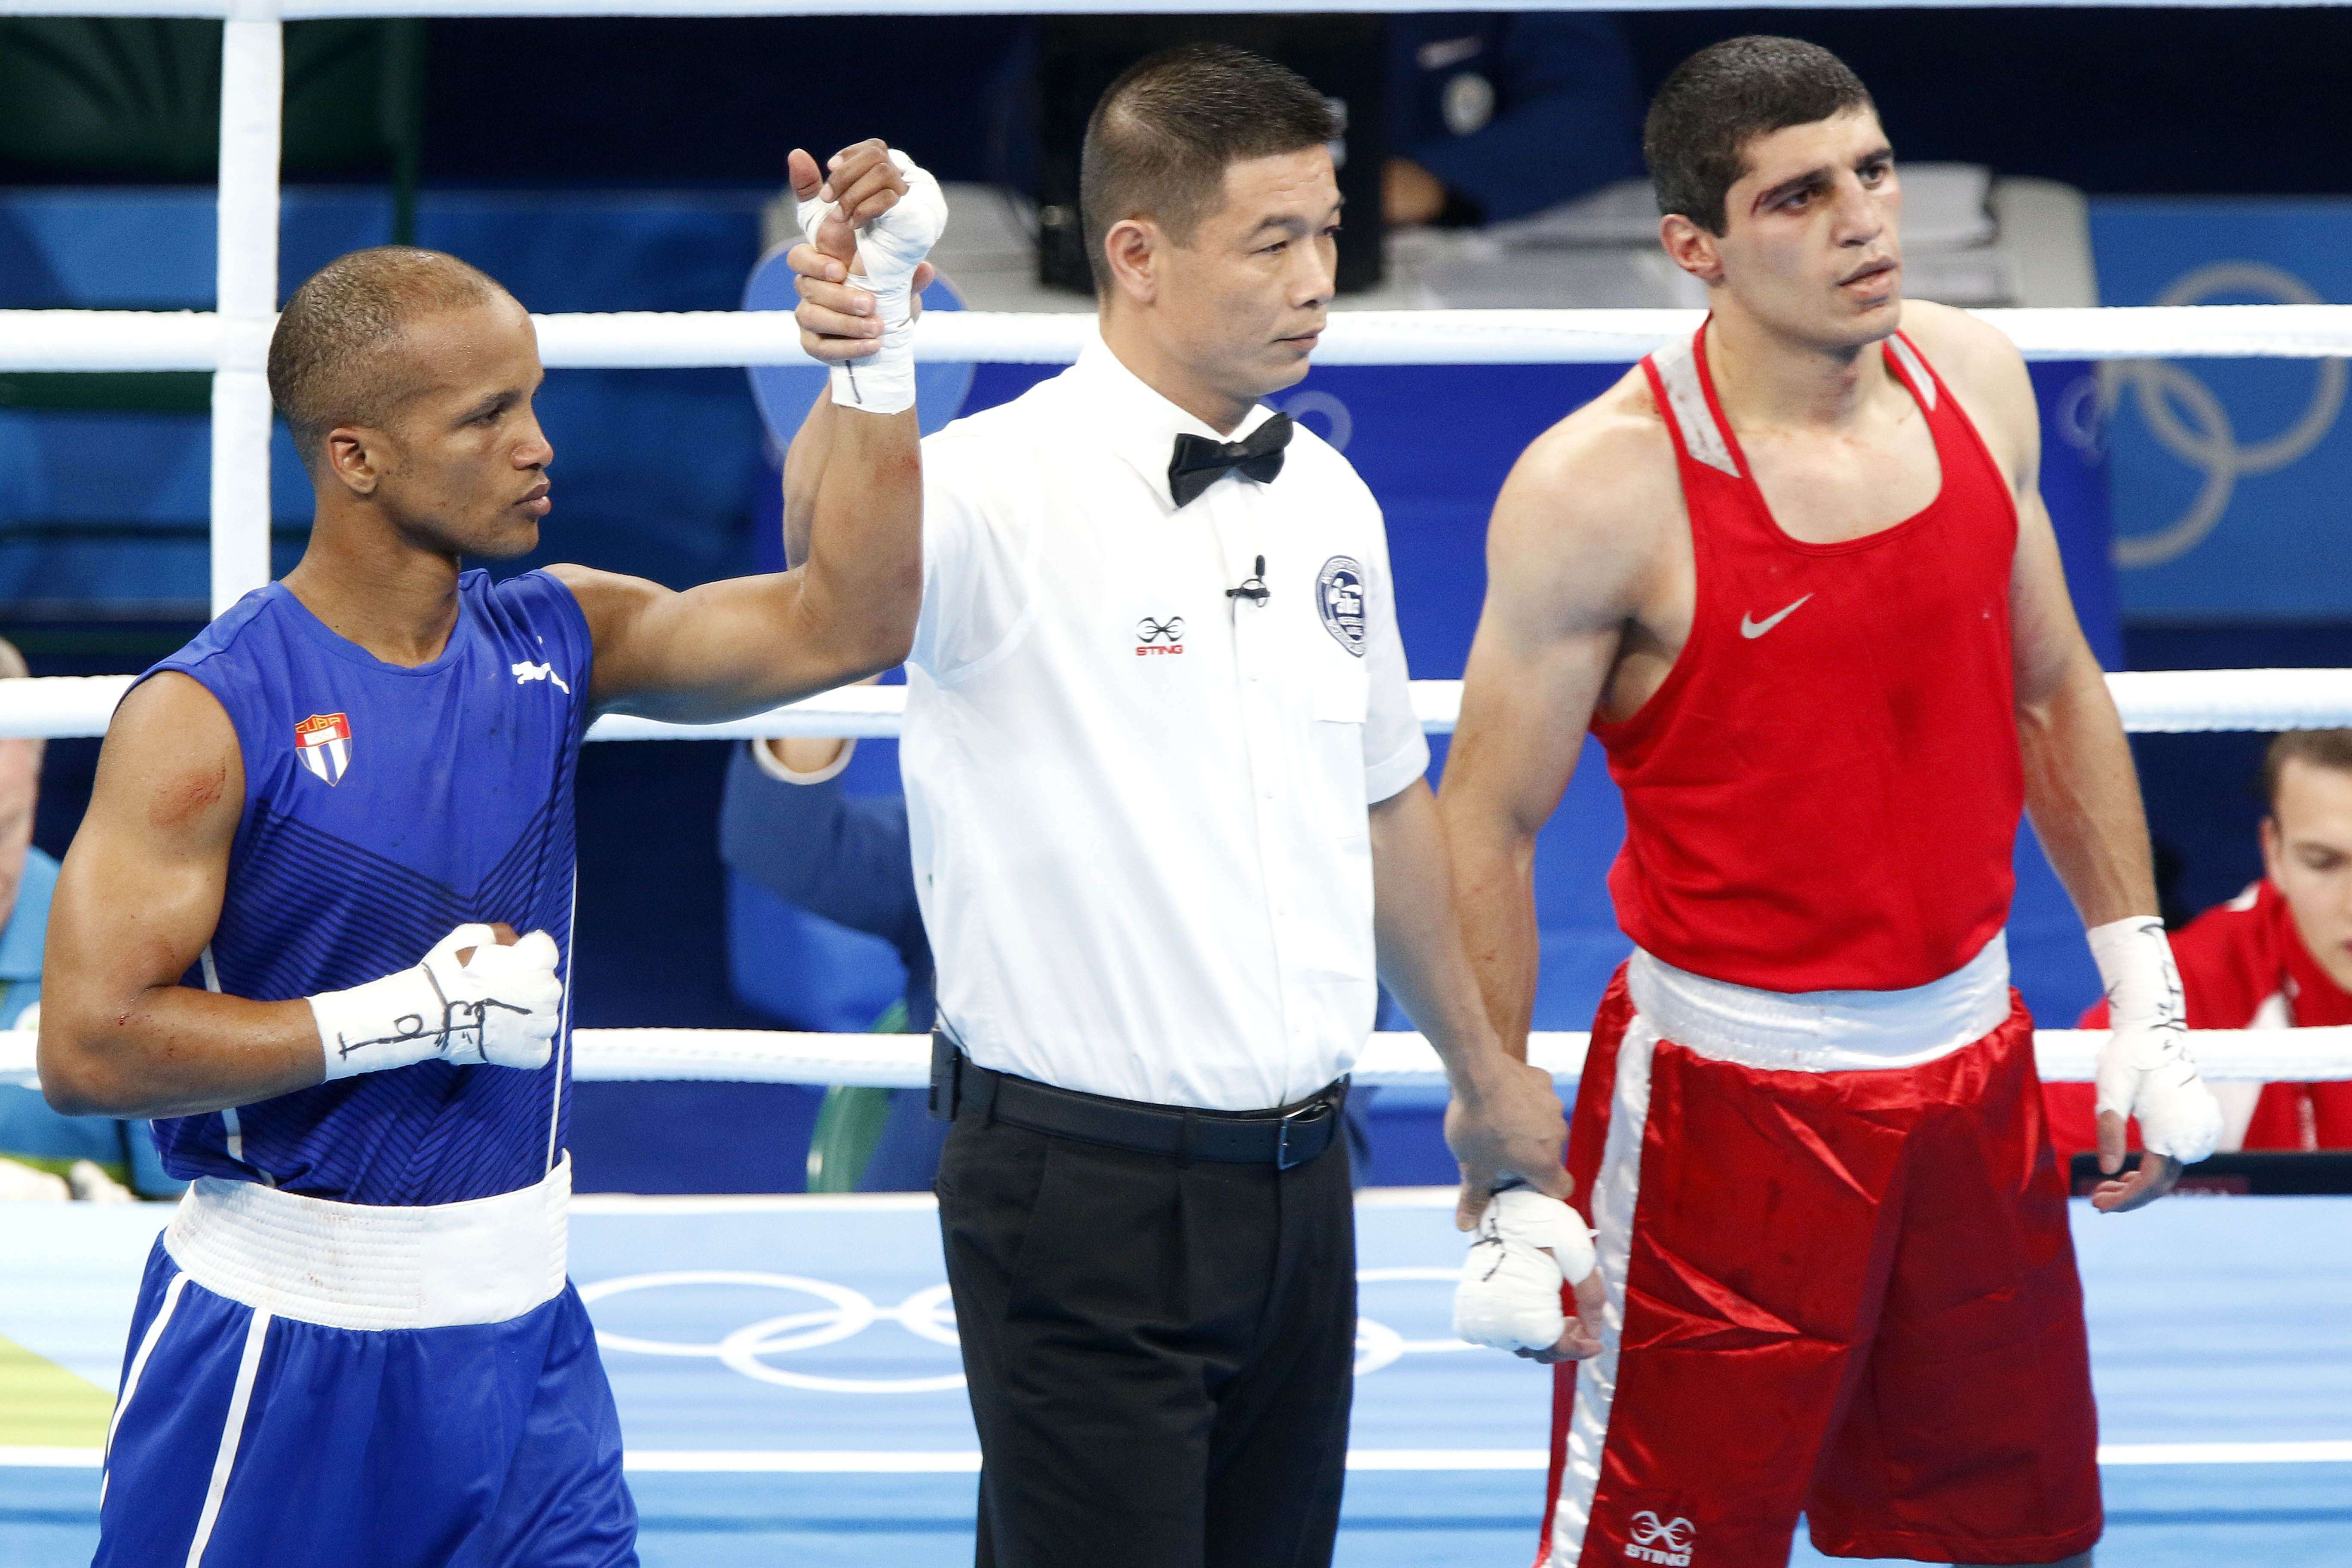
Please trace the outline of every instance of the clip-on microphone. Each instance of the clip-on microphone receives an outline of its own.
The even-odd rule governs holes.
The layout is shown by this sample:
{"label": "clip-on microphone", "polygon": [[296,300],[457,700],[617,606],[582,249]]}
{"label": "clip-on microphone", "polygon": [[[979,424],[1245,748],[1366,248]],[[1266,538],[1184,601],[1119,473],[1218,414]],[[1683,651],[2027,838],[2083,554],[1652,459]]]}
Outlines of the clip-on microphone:
{"label": "clip-on microphone", "polygon": [[1265,559],[1262,554],[1255,557],[1254,572],[1240,586],[1226,590],[1226,596],[1230,599],[1246,598],[1262,606],[1270,598],[1270,591],[1262,578],[1265,566]]}

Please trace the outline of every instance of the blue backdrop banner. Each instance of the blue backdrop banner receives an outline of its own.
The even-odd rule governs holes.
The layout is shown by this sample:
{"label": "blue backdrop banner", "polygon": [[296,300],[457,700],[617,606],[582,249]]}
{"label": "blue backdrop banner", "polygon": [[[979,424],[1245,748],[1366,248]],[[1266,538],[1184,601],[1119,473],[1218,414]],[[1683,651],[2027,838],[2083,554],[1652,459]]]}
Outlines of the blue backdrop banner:
{"label": "blue backdrop banner", "polygon": [[[2346,361],[2116,361],[2102,368],[2099,400],[2111,448],[2116,545],[2125,614],[2137,622],[2343,618],[2352,616],[2352,573],[2346,572],[2342,479],[2352,460],[2352,437],[2341,418],[2348,379]],[[2112,306],[2352,301],[2352,201],[2337,199],[2107,199],[2091,203],[2092,237],[2102,304]],[[2097,430],[2095,410],[2077,410],[2076,433]]]}

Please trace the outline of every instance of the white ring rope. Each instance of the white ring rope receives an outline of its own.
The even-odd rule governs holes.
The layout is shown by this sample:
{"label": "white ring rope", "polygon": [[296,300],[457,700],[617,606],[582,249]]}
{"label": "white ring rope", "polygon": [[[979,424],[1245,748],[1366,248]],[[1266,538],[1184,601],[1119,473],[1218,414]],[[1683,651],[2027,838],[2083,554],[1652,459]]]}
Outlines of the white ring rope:
{"label": "white ring rope", "polygon": [[[1628,363],[1695,329],[1703,311],[1648,309],[1359,310],[1335,310],[1315,358],[1324,365],[1501,363]],[[1988,310],[1977,313],[2007,332],[2029,359],[2070,361],[2199,358],[2330,358],[2352,356],[2352,305],[2272,304]],[[226,317],[193,311],[0,310],[0,371],[172,371],[258,368],[271,323],[267,316]],[[543,362],[551,368],[681,368],[808,363],[788,311],[558,313],[535,317]],[[925,362],[1068,363],[1096,331],[1090,313],[961,311],[928,316],[917,330],[916,357]]]}
{"label": "white ring rope", "polygon": [[[913,1035],[821,1035],[763,1031],[642,1028],[579,1030],[573,1035],[576,1078],[588,1081],[691,1080],[772,1082],[905,1088],[929,1083],[930,1037]],[[2352,1026],[2284,1029],[2194,1031],[2191,1037],[2202,1075],[2210,1081],[2330,1081],[2352,1079]],[[1352,1077],[1366,1087],[1444,1087],[1444,1072],[1435,1051],[1415,1033],[1379,1033],[1372,1035]],[[2037,1064],[2045,1081],[2091,1081],[2105,1031],[2047,1028],[2035,1033]],[[1537,1032],[1528,1037],[1528,1059],[1561,1082],[1574,1081],[1581,1073],[1590,1037],[1585,1032]]]}
{"label": "white ring rope", "polygon": [[[695,1081],[919,1088],[928,1083],[930,1047],[929,1036],[672,1028],[583,1029],[572,1036],[575,1079],[583,1081]],[[2352,1081],[2352,1027],[2192,1031],[2191,1037],[2202,1075],[2208,1081]],[[1418,1033],[1373,1034],[1353,1076],[1364,1087],[1443,1088],[1446,1079],[1436,1053]],[[2105,1031],[2043,1029],[2035,1033],[2036,1061],[2045,1082],[2090,1082]],[[1590,1040],[1583,1032],[1538,1032],[1528,1037],[1529,1060],[1565,1084],[1580,1077]],[[0,1031],[0,1083],[34,1083],[36,1035],[23,1031]]]}
{"label": "white ring rope", "polygon": [[[2269,731],[2352,727],[2352,669],[2268,669],[2117,672],[2106,677],[2126,730],[2136,732]],[[901,730],[905,688],[851,686],[751,717],[720,723],[685,726],[625,715],[606,715],[589,728],[589,741],[714,740],[791,736],[896,738]],[[87,738],[100,736],[134,677],[107,676],[0,679],[0,738]],[[1463,688],[1459,680],[1421,680],[1412,683],[1414,705],[1427,733],[1450,734],[1455,727]]]}

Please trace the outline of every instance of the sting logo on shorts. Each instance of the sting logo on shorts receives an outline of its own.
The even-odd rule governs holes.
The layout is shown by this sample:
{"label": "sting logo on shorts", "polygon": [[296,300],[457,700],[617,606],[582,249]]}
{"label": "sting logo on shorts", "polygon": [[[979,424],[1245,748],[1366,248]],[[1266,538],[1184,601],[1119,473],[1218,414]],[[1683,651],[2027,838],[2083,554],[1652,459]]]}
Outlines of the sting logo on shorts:
{"label": "sting logo on shorts", "polygon": [[1318,574],[1317,584],[1317,606],[1324,626],[1344,649],[1359,658],[1363,657],[1366,633],[1364,572],[1361,564],[1350,557],[1334,556],[1326,562]]}
{"label": "sting logo on shorts", "polygon": [[337,784],[349,765],[352,738],[347,714],[338,712],[325,715],[313,715],[295,725],[295,736],[298,758],[304,767],[331,786]]}
{"label": "sting logo on shorts", "polygon": [[1624,1556],[1637,1562],[1667,1565],[1671,1568],[1686,1568],[1690,1564],[1696,1530],[1686,1518],[1679,1517],[1662,1521],[1654,1511],[1644,1510],[1634,1515],[1629,1529],[1630,1542],[1622,1549]]}
{"label": "sting logo on shorts", "polygon": [[1160,655],[1181,655],[1185,651],[1181,642],[1184,626],[1182,616],[1172,616],[1161,621],[1147,616],[1139,622],[1137,627],[1138,645],[1134,651],[1138,657]]}

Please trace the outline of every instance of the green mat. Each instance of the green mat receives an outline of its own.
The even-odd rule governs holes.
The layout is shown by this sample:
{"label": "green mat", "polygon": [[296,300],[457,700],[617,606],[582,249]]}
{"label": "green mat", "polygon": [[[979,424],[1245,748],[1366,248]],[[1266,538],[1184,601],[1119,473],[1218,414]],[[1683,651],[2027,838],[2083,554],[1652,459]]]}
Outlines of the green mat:
{"label": "green mat", "polygon": [[61,1367],[4,1338],[0,1338],[0,1447],[102,1447],[112,1406],[112,1395]]}

